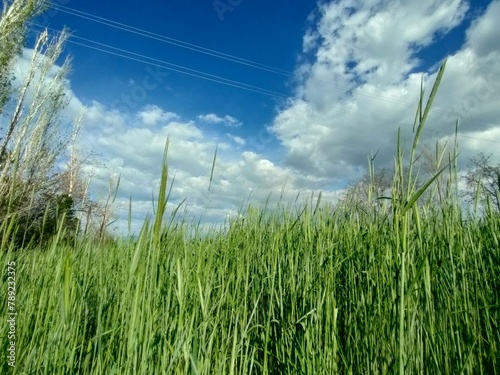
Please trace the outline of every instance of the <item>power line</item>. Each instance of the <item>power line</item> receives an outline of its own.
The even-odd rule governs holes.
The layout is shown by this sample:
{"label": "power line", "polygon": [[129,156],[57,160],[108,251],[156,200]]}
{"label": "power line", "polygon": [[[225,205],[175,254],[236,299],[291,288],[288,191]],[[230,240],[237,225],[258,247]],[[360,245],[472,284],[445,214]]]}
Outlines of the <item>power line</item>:
{"label": "power line", "polygon": [[491,140],[478,138],[470,136],[463,135],[459,134],[456,134],[460,137],[472,139],[482,141],[494,143],[500,143],[500,141]]}
{"label": "power line", "polygon": [[[85,38],[73,35],[72,37],[78,39],[95,44],[99,46],[120,52],[115,52],[104,49],[79,42],[69,39],[68,42],[74,44],[89,48],[135,61],[148,64],[156,65],[165,69],[188,75],[226,85],[274,97],[287,98],[288,95],[252,85],[203,72],[183,66],[130,51]],[[138,58],[125,55],[124,53],[138,57]],[[34,26],[42,27],[39,25],[32,23]],[[55,31],[54,29],[48,28],[49,29]]]}
{"label": "power line", "polygon": [[[277,98],[288,98],[287,94],[279,93],[274,91],[251,85],[238,81],[228,79],[196,70],[180,65],[171,63],[158,59],[116,47],[111,46],[94,40],[73,35],[72,37],[88,42],[96,44],[103,47],[118,51],[120,52],[109,51],[105,49],[73,41],[69,38],[68,42],[88,48],[120,57],[139,62],[154,65],[169,70],[229,86]],[[335,111],[344,113],[352,116],[371,120],[372,117],[360,114],[340,108],[326,107]],[[460,137],[496,143],[500,143],[499,141],[483,139],[457,134]],[[46,28],[56,32],[58,31],[52,28]],[[133,57],[123,54],[125,53],[138,57]],[[43,26],[32,23],[31,24],[39,27]],[[30,29],[30,31],[36,32],[36,30]]]}
{"label": "power line", "polygon": [[[167,66],[168,62],[163,62],[161,63],[154,63],[153,65],[169,70],[184,74],[203,79],[245,90],[276,97],[286,98],[286,95],[277,93],[272,91],[236,81],[231,80],[197,71],[200,74],[196,74],[188,71],[185,71]],[[145,60],[132,57],[100,48],[69,40],[67,42],[85,47],[118,56],[142,63],[150,64],[152,63]],[[142,57],[154,61],[159,61],[159,60],[145,56]],[[135,55],[135,53],[129,52],[130,53]],[[205,77],[201,74],[207,75]]]}
{"label": "power line", "polygon": [[[61,12],[102,24],[152,39],[205,54],[249,66],[255,68],[286,76],[290,78],[296,78],[292,72],[281,69],[250,60],[211,49],[177,39],[172,38],[122,23],[64,6],[56,4],[53,7]],[[414,105],[409,103],[398,101],[394,99],[357,91],[359,95],[409,106],[413,107]],[[352,89],[346,86],[332,84],[329,82],[321,81],[321,83],[334,87],[350,91]]]}
{"label": "power line", "polygon": [[[105,49],[74,41],[69,38],[68,42],[74,44],[124,58],[134,61],[157,66],[169,70],[226,85],[254,92],[276,98],[288,98],[288,95],[248,84],[238,81],[228,79],[192,69],[186,67],[181,65],[174,64],[158,59],[115,47],[86,38],[75,36],[71,37],[76,38],[108,48],[119,51],[117,52],[109,51]],[[327,107],[335,111],[344,113],[348,115],[371,120],[372,118],[367,115],[363,115],[340,108]],[[128,56],[122,53],[130,54],[138,57]],[[42,26],[32,23],[34,26],[42,27]],[[57,30],[50,28],[47,29],[58,32]]]}
{"label": "power line", "polygon": [[[207,80],[245,90],[254,92],[276,98],[281,98],[285,99],[289,97],[288,95],[251,85],[238,81],[231,80],[221,77],[198,71],[179,65],[176,66],[180,67],[189,71],[184,71],[180,69],[168,67],[171,63],[168,62],[132,52],[89,40],[88,41],[114,49],[142,57],[142,59],[131,57],[120,53],[110,51],[100,48],[69,40],[68,42],[85,47],[131,60],[139,62],[154,65],[169,70]],[[371,120],[372,118],[366,115],[357,114],[357,113],[340,108],[334,108],[328,107],[333,110],[357,117]],[[153,60],[153,64],[149,61],[143,59]],[[188,72],[190,71],[193,71],[197,73]]]}
{"label": "power line", "polygon": [[65,13],[96,22],[115,28],[167,43],[198,52],[248,66],[281,75],[294,77],[289,71],[288,71],[250,60],[197,45],[155,33],[142,29],[108,19],[66,7],[62,5],[56,4],[52,7],[64,13]]}
{"label": "power line", "polygon": [[[175,45],[179,47],[184,48],[208,55],[237,63],[291,78],[296,78],[292,72],[286,70],[239,57],[234,55],[228,54],[177,39],[176,39],[135,27],[106,18],[98,16],[62,5],[54,3],[53,8],[62,12],[68,14],[102,24],[128,32],[166,43]],[[357,89],[357,95],[375,99],[414,108],[414,104],[379,95],[367,93]],[[354,90],[349,87],[324,81],[318,81],[329,86],[348,91]],[[434,113],[439,113],[456,116],[453,112],[445,110],[433,109]],[[486,119],[475,117],[470,117],[484,122],[488,122]]]}

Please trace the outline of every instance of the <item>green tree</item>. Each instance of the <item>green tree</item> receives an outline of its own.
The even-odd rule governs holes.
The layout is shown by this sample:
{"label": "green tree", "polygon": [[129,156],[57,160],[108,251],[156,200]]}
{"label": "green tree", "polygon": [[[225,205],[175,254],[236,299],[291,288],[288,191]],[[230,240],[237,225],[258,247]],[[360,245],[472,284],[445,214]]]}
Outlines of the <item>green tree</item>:
{"label": "green tree", "polygon": [[34,0],[3,1],[3,9],[0,20],[0,110],[8,120],[0,129],[0,244],[6,244],[6,238],[12,238],[16,245],[44,241],[56,232],[61,219],[65,217],[66,228],[69,233],[74,232],[77,223],[73,208],[74,201],[71,194],[60,189],[59,175],[55,169],[56,161],[62,156],[70,141],[70,133],[64,130],[61,113],[67,104],[66,91],[66,78],[69,71],[69,59],[65,59],[61,67],[56,64],[62,53],[64,44],[70,34],[64,30],[56,37],[50,37],[47,30],[40,33],[36,39],[31,57],[30,66],[24,77],[17,77],[21,82],[18,88],[12,86],[13,68],[25,44],[28,22],[46,8],[46,1]]}

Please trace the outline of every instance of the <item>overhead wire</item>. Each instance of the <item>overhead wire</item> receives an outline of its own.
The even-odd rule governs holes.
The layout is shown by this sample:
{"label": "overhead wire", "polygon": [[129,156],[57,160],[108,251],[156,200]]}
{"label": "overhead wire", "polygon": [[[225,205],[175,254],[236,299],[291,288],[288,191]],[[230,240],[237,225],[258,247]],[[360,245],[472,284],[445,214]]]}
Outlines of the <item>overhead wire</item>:
{"label": "overhead wire", "polygon": [[[227,60],[255,68],[286,76],[290,78],[295,78],[295,74],[289,71],[274,67],[250,60],[197,45],[138,28],[106,18],[98,16],[85,12],[73,9],[62,5],[54,4],[54,8],[64,13],[72,15],[105,25],[152,39],[175,45],[179,47],[184,48],[215,57]],[[398,101],[394,99],[357,91],[358,94],[364,96],[406,105],[413,107],[414,104]],[[323,83],[339,89],[350,90],[352,89],[341,85],[334,85],[329,82],[321,81]]]}
{"label": "overhead wire", "polygon": [[[118,56],[139,62],[150,64],[154,60],[154,65],[169,70],[214,82],[241,89],[275,97],[287,98],[286,95],[262,88],[241,82],[228,79],[178,65],[167,62],[154,58],[121,49],[97,42],[92,42],[102,46],[124,52],[141,57],[142,59],[132,57],[93,46],[71,40],[67,41],[71,43],[110,54]],[[186,70],[179,69],[181,68],[186,69]]]}
{"label": "overhead wire", "polygon": [[456,134],[460,137],[476,140],[488,142],[495,143],[500,143],[500,141],[491,140],[487,139],[483,139],[475,137],[463,135],[461,134]]}
{"label": "overhead wire", "polygon": [[[82,43],[69,39],[68,42],[74,44],[134,61],[152,65],[169,70],[226,85],[250,91],[276,98],[286,99],[290,97],[288,95],[248,84],[238,81],[228,79],[192,69],[177,64],[173,64],[165,61],[112,46],[89,39],[73,35],[72,38],[76,38],[108,48],[116,50],[121,52],[109,51],[105,49]],[[359,114],[342,108],[336,108],[328,107],[335,111],[362,118],[371,120],[372,118],[366,115]],[[124,53],[126,53],[140,57],[140,58],[125,55]],[[47,29],[57,32],[57,30],[48,27]],[[35,26],[41,27],[43,26],[32,23]],[[167,65],[175,66],[173,68]],[[186,69],[187,71],[181,70]]]}
{"label": "overhead wire", "polygon": [[80,11],[58,4],[54,4],[53,8],[62,12],[109,26],[115,28],[139,35],[152,39],[175,45],[184,48],[208,55],[216,57],[266,71],[287,76],[294,76],[290,72],[285,70],[250,60],[236,56],[211,49],[187,42],[138,28],[122,23],[84,12]]}
{"label": "overhead wire", "polygon": [[[287,98],[288,95],[274,91],[244,83],[240,81],[236,81],[190,68],[182,65],[172,63],[127,50],[116,47],[90,39],[74,35],[71,37],[81,40],[120,52],[114,52],[101,48],[82,43],[69,39],[68,42],[74,44],[132,60],[139,62],[150,64],[152,60],[154,64],[165,69],[207,80],[263,94],[274,97]],[[31,22],[32,25],[39,27],[45,27]],[[139,57],[140,58],[136,58],[125,55],[123,53]],[[55,29],[46,27],[48,29],[57,32]],[[36,32],[36,30],[31,29],[31,31]]]}
{"label": "overhead wire", "polygon": [[[69,39],[68,42],[88,48],[134,61],[154,65],[172,71],[221,84],[269,96],[282,99],[290,97],[288,95],[238,81],[232,80],[193,69],[177,64],[175,64],[151,57],[102,43],[88,38],[72,35],[72,38],[80,39],[86,42],[93,43],[102,47],[108,48],[120,52],[115,52]],[[372,120],[372,117],[340,108],[327,107],[333,110],[339,112],[356,117]],[[458,134],[461,137],[498,143],[500,142],[490,140],[475,138]],[[35,23],[31,23],[32,25],[44,28],[44,27]],[[45,27],[46,28],[55,32],[58,30],[51,28]],[[124,54],[129,54],[138,57],[132,57]],[[31,29],[31,31],[36,32],[36,30]]]}
{"label": "overhead wire", "polygon": [[[295,74],[289,71],[240,57],[215,50],[149,31],[126,24],[78,10],[59,4],[54,4],[53,8],[64,13],[68,14],[132,33],[166,43],[172,44],[176,46],[230,61],[273,73],[278,74],[292,78],[296,78]],[[406,102],[380,95],[368,93],[358,89],[356,92],[357,95],[401,105],[414,108],[414,104]],[[323,84],[350,92],[353,88],[324,81],[319,81]],[[433,109],[434,113],[439,113],[456,116],[454,112],[445,110]],[[487,122],[487,120],[476,116],[475,119]]]}

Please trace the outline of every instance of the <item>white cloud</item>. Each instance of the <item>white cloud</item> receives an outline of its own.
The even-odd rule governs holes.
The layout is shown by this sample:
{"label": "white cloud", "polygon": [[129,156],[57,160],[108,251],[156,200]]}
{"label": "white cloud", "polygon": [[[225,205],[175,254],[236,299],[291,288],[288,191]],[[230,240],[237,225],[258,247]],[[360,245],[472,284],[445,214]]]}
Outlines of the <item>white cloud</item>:
{"label": "white cloud", "polygon": [[[98,102],[92,101],[89,106],[85,106],[84,117],[85,124],[88,126],[94,126],[99,128],[99,130],[106,134],[113,134],[120,133],[124,129],[126,124],[123,117],[119,111],[113,110],[108,110],[105,106]],[[80,101],[76,101],[74,111],[78,112],[77,108],[83,109],[83,105]]]}
{"label": "white cloud", "polygon": [[246,142],[243,138],[236,136],[232,136],[234,135],[227,134],[230,139],[237,144],[243,146],[247,143]]}
{"label": "white cloud", "polygon": [[[440,1],[405,2],[341,0],[322,4],[303,40],[304,62],[295,70],[300,83],[296,89],[296,96],[281,108],[270,128],[285,148],[287,165],[300,171],[322,177],[351,179],[359,176],[366,168],[368,156],[379,152],[374,164],[391,168],[395,152],[397,129],[402,128],[403,141],[409,142],[422,76],[428,93],[435,77],[437,65],[430,71],[419,71],[418,53],[425,47],[437,42],[441,36],[461,23],[464,19],[468,7],[466,2],[458,0]],[[497,0],[468,32],[468,44],[449,59],[442,84],[422,139],[425,143],[451,136],[455,129],[455,118],[461,117],[461,130],[464,135],[473,130],[478,138],[488,130],[499,126],[500,104],[498,48],[493,47],[492,40],[498,40],[497,26],[491,27],[490,20],[497,19]],[[481,58],[468,46],[476,39],[488,41],[489,55]],[[464,155],[472,155],[473,149],[461,150]],[[462,142],[464,147],[470,146],[470,142]]]}
{"label": "white cloud", "polygon": [[[228,135],[235,143],[225,143],[201,129],[192,121],[183,122],[171,120],[161,127],[146,128],[129,120],[135,116],[111,111],[104,106],[94,102],[89,108],[86,126],[82,130],[82,144],[92,144],[94,152],[101,156],[101,165],[88,166],[87,170],[94,176],[93,193],[95,197],[104,197],[107,191],[109,176],[118,173],[121,177],[116,206],[120,231],[126,230],[129,198],[132,197],[133,212],[132,229],[137,232],[145,217],[152,212],[151,197],[156,197],[161,170],[161,162],[166,140],[170,137],[168,156],[169,176],[169,184],[174,180],[168,210],[172,211],[185,197],[188,218],[199,219],[202,215],[204,224],[222,224],[227,216],[234,217],[250,194],[250,201],[261,205],[271,193],[269,204],[277,203],[282,187],[287,183],[283,199],[292,199],[301,191],[304,198],[310,197],[311,192],[323,189],[328,180],[311,176],[298,176],[290,169],[281,167],[262,155],[240,149],[246,143],[242,138]],[[105,131],[108,127],[99,127],[104,118],[115,124],[130,124],[112,135]],[[218,150],[212,183],[210,181],[211,169],[216,146]],[[323,199],[336,199],[335,193],[328,193],[323,194]],[[116,114],[120,119],[111,121],[110,113]]]}
{"label": "white cloud", "polygon": [[[352,88],[354,79],[361,81],[369,80],[382,84],[397,82],[416,65],[417,61],[412,56],[414,51],[430,44],[441,33],[445,32],[458,25],[463,18],[467,9],[466,3],[460,0],[439,1],[435,0],[427,0],[416,3],[412,2],[387,1],[377,0],[367,2],[352,0],[345,0],[326,3],[320,6],[320,19],[307,33],[304,42],[304,51],[311,51],[311,46],[318,45],[315,56],[315,60],[307,77],[309,88],[305,93],[309,95],[317,94],[318,99],[321,94],[327,94],[326,100],[342,97],[347,89]],[[355,68],[347,69],[348,63],[355,63]],[[332,90],[332,85],[338,86],[340,90]],[[326,81],[327,85],[318,85],[318,83]]]}
{"label": "white cloud", "polygon": [[238,127],[242,125],[240,121],[233,117],[228,115],[221,117],[213,113],[208,113],[210,114],[199,115],[198,118],[199,119],[204,122],[214,124],[224,124],[225,126],[232,127]]}
{"label": "white cloud", "polygon": [[499,51],[500,49],[500,26],[498,22],[500,18],[500,1],[492,1],[488,7],[484,15],[475,21],[467,33],[467,45],[475,51],[480,56],[484,56],[490,53]]}
{"label": "white cloud", "polygon": [[160,107],[152,105],[148,105],[143,110],[139,111],[138,115],[143,123],[148,126],[154,126],[160,123],[165,123],[173,119],[178,119],[179,117],[178,115],[172,112],[167,112],[161,109]]}

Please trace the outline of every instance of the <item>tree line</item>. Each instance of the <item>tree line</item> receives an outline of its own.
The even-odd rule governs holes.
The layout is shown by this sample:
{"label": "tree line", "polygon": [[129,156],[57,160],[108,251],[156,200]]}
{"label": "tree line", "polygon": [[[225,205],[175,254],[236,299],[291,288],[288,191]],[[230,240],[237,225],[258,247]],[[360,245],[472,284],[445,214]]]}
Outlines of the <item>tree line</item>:
{"label": "tree line", "polygon": [[71,60],[66,57],[58,67],[57,62],[61,59],[64,46],[70,34],[66,29],[52,37],[46,29],[36,36],[28,68],[19,78],[14,75],[15,67],[19,62],[29,34],[29,22],[47,10],[47,0],[4,0],[0,23],[0,244],[3,250],[8,244],[17,247],[44,243],[57,233],[71,239],[77,234],[94,235],[101,238],[109,235],[107,230],[111,215],[108,203],[105,208],[101,203],[89,199],[88,180],[82,170],[90,155],[84,157],[79,154],[76,148],[77,137],[82,125],[82,113],[74,120],[72,126],[68,126],[62,115],[68,103],[66,79],[69,73]]}

